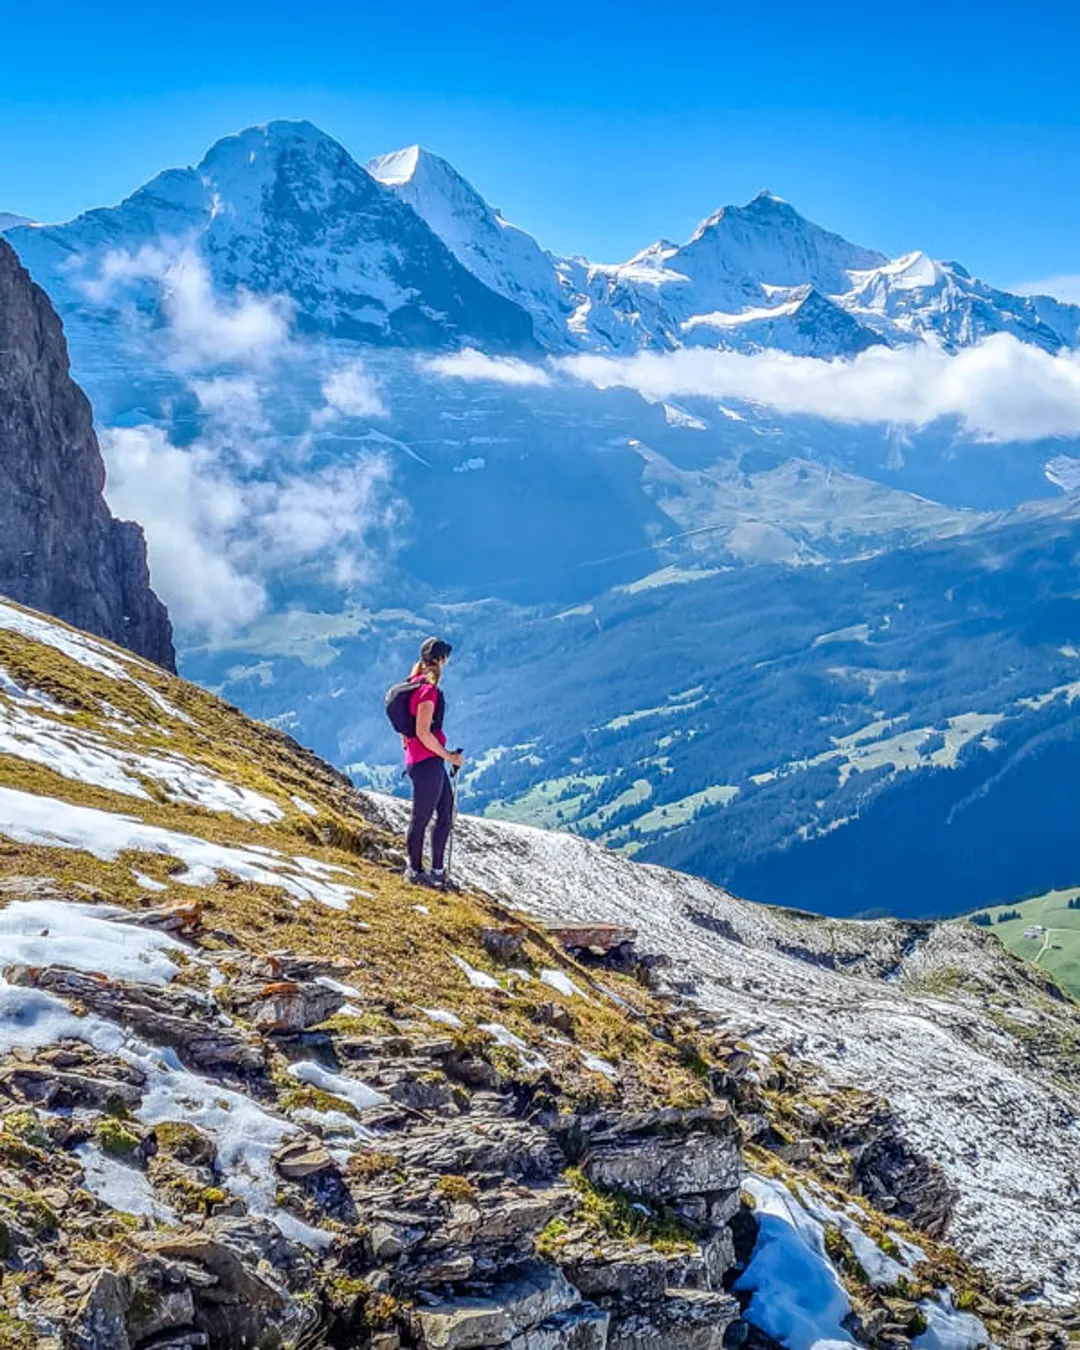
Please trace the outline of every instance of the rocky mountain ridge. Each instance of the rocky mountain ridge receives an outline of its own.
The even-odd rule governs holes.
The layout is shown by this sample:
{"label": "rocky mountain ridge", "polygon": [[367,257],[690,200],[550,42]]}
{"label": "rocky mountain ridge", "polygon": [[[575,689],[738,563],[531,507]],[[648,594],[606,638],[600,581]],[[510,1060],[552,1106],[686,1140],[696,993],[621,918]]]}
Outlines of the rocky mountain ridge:
{"label": "rocky mountain ridge", "polygon": [[534,349],[530,316],[489,289],[462,267],[424,221],[354,162],[342,146],[306,122],[276,122],[221,139],[195,167],[165,170],[119,205],[90,211],[70,223],[8,231],[22,258],[63,311],[86,305],[90,295],[107,306],[129,303],[132,289],[146,309],[155,284],[165,280],[188,248],[194,248],[218,288],[278,297],[302,330],[365,342],[432,349],[466,343],[525,351]]}
{"label": "rocky mountain ridge", "polygon": [[105,469],[94,432],[90,405],[71,377],[62,326],[45,293],[31,281],[12,248],[0,238],[0,474],[5,482],[0,507],[0,592],[121,643],[169,669],[176,668],[168,613],[151,589],[143,533],[137,524],[112,518],[104,499]]}
{"label": "rocky mountain ridge", "polygon": [[[403,885],[396,803],[358,796],[345,779],[282,735],[105,643],[14,605],[0,604],[0,1210],[3,1227],[0,1344],[87,1350],[230,1350],[239,1343],[330,1348],[678,1350],[806,1350],[825,1341],[873,1346],[1064,1348],[1077,1292],[1067,1206],[1049,1204],[1068,1135],[994,1141],[1021,1168],[995,1219],[978,1184],[949,1151],[941,1102],[966,1096],[971,1128],[989,1130],[1007,1104],[980,1075],[993,1026],[1001,1074],[1015,1073],[1039,1112],[1053,1096],[1038,1056],[1021,1072],[1027,1016],[1063,1039],[1080,1015],[1055,989],[980,935],[959,934],[968,983],[937,985],[952,930],[824,923],[740,903],[699,881],[617,859],[584,841],[480,821],[460,822],[461,892],[440,894]],[[837,1080],[826,1050],[856,1036],[872,989],[891,1005],[893,1050],[934,1088],[922,1136],[909,1098],[890,1101],[881,1080],[856,1089]],[[1059,1111],[1073,1101],[1072,1060],[1057,1064]],[[870,1017],[851,1068],[882,1052]],[[1017,1006],[998,1023],[994,995],[1004,989]],[[967,1028],[971,1060],[952,1053]],[[1027,1185],[1030,1222],[1013,1201]]]}
{"label": "rocky mountain ridge", "polygon": [[[485,350],[535,353],[534,336],[547,351],[624,351],[700,346],[741,350],[780,349],[803,355],[852,356],[869,346],[929,341],[951,351],[1004,332],[1051,352],[1076,345],[1080,332],[1080,308],[1047,297],[1016,296],[975,279],[958,263],[937,261],[916,250],[894,260],[815,225],[770,191],[710,215],[683,246],[660,240],[625,262],[611,265],[554,256],[497,211],[445,160],[417,146],[377,157],[362,169],[341,145],[309,123],[276,121],[223,138],[192,168],[167,170],[117,206],[93,210],[63,225],[3,225],[24,261],[63,311],[79,309],[106,278],[121,293],[146,276],[151,252],[193,246],[205,259],[216,285],[288,298],[304,329],[373,344],[430,348],[469,345]],[[118,268],[109,256],[117,251],[128,259]]]}
{"label": "rocky mountain ridge", "polygon": [[683,246],[660,240],[622,264],[605,265],[543,255],[533,240],[503,218],[444,160],[416,146],[370,161],[368,169],[416,210],[462,262],[494,289],[528,308],[546,341],[559,348],[624,351],[689,345],[741,349],[778,348],[802,355],[851,356],[871,345],[930,340],[952,351],[1003,331],[1050,351],[1076,345],[1080,331],[1080,310],[1050,297],[1016,297],[976,280],[958,263],[935,261],[919,250],[893,260],[815,225],[777,195],[764,190],[745,206],[725,206],[703,221]]}

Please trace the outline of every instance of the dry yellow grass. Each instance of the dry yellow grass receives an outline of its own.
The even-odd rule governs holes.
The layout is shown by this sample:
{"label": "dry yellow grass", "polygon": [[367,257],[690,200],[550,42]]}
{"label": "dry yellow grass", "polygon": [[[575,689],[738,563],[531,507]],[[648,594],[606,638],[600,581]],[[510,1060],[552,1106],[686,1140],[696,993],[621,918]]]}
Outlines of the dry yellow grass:
{"label": "dry yellow grass", "polygon": [[[0,838],[0,877],[47,876],[86,899],[92,895],[129,907],[198,898],[204,907],[204,929],[227,930],[249,952],[286,948],[316,956],[348,958],[371,1017],[416,1018],[418,1006],[438,1005],[459,1015],[467,1026],[496,1020],[546,1056],[560,1087],[600,1102],[613,1094],[605,1078],[582,1067],[581,1051],[618,1063],[622,1080],[619,1094],[627,1104],[695,1104],[705,1099],[699,1064],[689,1070],[678,1049],[648,1031],[661,1012],[653,995],[625,976],[605,975],[604,983],[627,1006],[621,1007],[527,919],[519,967],[563,967],[590,997],[567,997],[533,980],[501,993],[473,988],[451,958],[456,955],[510,985],[506,972],[493,965],[482,944],[482,930],[506,914],[485,896],[421,891],[404,883],[399,871],[399,842],[368,822],[348,781],[284,734],[252,721],[211,694],[163,672],[136,666],[132,673],[192,720],[191,724],[166,715],[136,685],[95,672],[52,648],[0,630],[0,663],[21,686],[45,692],[75,714],[47,718],[59,725],[90,730],[123,750],[178,754],[234,784],[262,793],[278,803],[286,815],[276,823],[256,824],[187,804],[170,803],[152,783],[153,800],[144,800],[71,780],[39,764],[0,754],[0,784],[98,810],[134,815],[146,823],[237,848],[256,844],[348,870],[337,879],[359,891],[345,911],[293,900],[284,890],[220,876],[213,886],[194,888],[173,881],[184,865],[158,853],[125,853],[110,862],[81,851],[16,843]],[[569,1046],[559,1044],[543,1025],[551,1004],[563,1009],[571,1027]],[[119,733],[105,718],[116,708],[136,724],[132,734]],[[167,885],[149,898],[135,871]],[[290,802],[298,794],[319,812],[312,818]]]}

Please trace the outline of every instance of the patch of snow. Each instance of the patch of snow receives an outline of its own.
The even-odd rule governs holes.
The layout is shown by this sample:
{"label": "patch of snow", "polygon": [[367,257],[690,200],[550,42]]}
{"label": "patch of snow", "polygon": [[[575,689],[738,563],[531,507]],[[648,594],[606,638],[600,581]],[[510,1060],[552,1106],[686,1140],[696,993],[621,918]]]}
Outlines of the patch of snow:
{"label": "patch of snow", "polygon": [[856,1344],[842,1324],[852,1308],[836,1271],[825,1250],[823,1226],[804,1209],[781,1182],[751,1174],[742,1185],[753,1196],[758,1227],[757,1239],[748,1265],[733,1287],[752,1294],[745,1315],[748,1320],[792,1350],[823,1350]]}
{"label": "patch of snow", "polygon": [[352,985],[338,981],[325,975],[316,976],[314,982],[332,991],[345,995],[346,997],[363,999],[363,995],[361,991]]}
{"label": "patch of snow", "polygon": [[0,706],[0,752],[44,766],[69,779],[148,801],[152,796],[141,780],[147,778],[159,783],[170,801],[188,803],[257,823],[269,823],[283,818],[284,812],[274,801],[248,788],[232,784],[177,754],[149,754],[115,746],[98,734],[81,727],[64,725],[21,706]]}
{"label": "patch of snow", "polygon": [[105,861],[113,861],[125,850],[162,854],[184,862],[188,870],[173,879],[183,884],[197,886],[213,884],[220,870],[244,880],[283,889],[298,900],[316,900],[332,908],[345,909],[358,889],[329,879],[331,873],[342,873],[345,869],[306,858],[293,858],[262,847],[231,847],[144,823],[135,817],[74,805],[52,798],[0,787],[0,835],[26,844],[84,850]]}
{"label": "patch of snow", "polygon": [[147,890],[157,892],[164,891],[168,889],[167,883],[161,882],[136,869],[132,869],[132,874],[136,882],[143,888]]}
{"label": "patch of snow", "polygon": [[301,812],[310,817],[316,817],[319,813],[317,808],[302,798],[294,794],[290,796],[290,800]]}
{"label": "patch of snow", "polygon": [[1066,493],[1071,493],[1080,490],[1080,459],[1065,454],[1054,457],[1045,464],[1044,471],[1046,479]]}
{"label": "patch of snow", "polygon": [[587,997],[573,981],[561,970],[551,968],[542,970],[540,976],[541,981],[568,998],[579,997],[588,1001]]}
{"label": "patch of snow", "polygon": [[[871,1239],[848,1213],[834,1207],[817,1187],[810,1188],[800,1187],[799,1198],[809,1214],[823,1224],[831,1224],[840,1230],[866,1274],[870,1285],[875,1288],[893,1288],[901,1276],[912,1276],[913,1262],[901,1263],[889,1256]],[[925,1259],[923,1253],[919,1252],[917,1259]]]}
{"label": "patch of snow", "polygon": [[435,1008],[420,1007],[420,1011],[432,1020],[440,1024],[456,1029],[461,1029],[465,1025],[459,1017],[451,1011]]}
{"label": "patch of snow", "polygon": [[924,1299],[918,1305],[926,1319],[927,1329],[912,1340],[912,1350],[975,1350],[992,1344],[992,1340],[982,1321],[972,1314],[959,1311],[954,1307],[948,1293],[943,1293],[941,1304]]}
{"label": "patch of snow", "polygon": [[313,1128],[323,1137],[342,1136],[362,1140],[374,1139],[374,1133],[361,1125],[355,1119],[343,1112],[334,1110],[320,1111],[310,1108],[300,1108],[292,1112],[292,1119],[300,1124]]}
{"label": "patch of snow", "polygon": [[17,702],[31,703],[55,713],[64,714],[70,711],[43,692],[21,687],[4,667],[0,666],[0,693]]}
{"label": "patch of snow", "polygon": [[133,684],[147,699],[168,716],[192,725],[192,719],[175,706],[148,683],[135,677],[131,672],[132,666],[153,673],[155,668],[141,658],[108,646],[103,642],[0,600],[0,629],[7,629],[31,640],[49,646],[82,665],[112,679]]}
{"label": "patch of snow", "polygon": [[179,1220],[172,1209],[157,1199],[144,1173],[136,1167],[122,1162],[105,1154],[94,1145],[85,1142],[74,1150],[83,1165],[86,1189],[111,1208],[120,1212],[141,1217],[149,1217],[168,1224],[177,1224]]}
{"label": "patch of snow", "polygon": [[268,1114],[249,1097],[185,1070],[172,1049],[156,1049],[130,1036],[121,1027],[94,1014],[76,1017],[62,1001],[40,990],[15,987],[0,979],[0,1054],[16,1048],[35,1049],[68,1038],[87,1042],[102,1052],[115,1054],[146,1075],[144,1095],[134,1115],[146,1125],[184,1119],[207,1132],[214,1140],[225,1185],[246,1202],[253,1213],[270,1218],[285,1234],[316,1249],[330,1244],[331,1234],[299,1222],[276,1205],[276,1181],[270,1158],[282,1139],[296,1133],[296,1127],[282,1118]]}
{"label": "patch of snow", "polygon": [[180,969],[165,953],[186,951],[182,944],[165,933],[114,920],[127,912],[114,906],[91,906],[52,900],[15,901],[0,911],[0,967],[63,965],[80,971],[99,973],[112,979],[131,980],[161,985],[169,983]]}
{"label": "patch of snow", "polygon": [[516,1052],[520,1058],[523,1065],[529,1071],[538,1072],[550,1067],[548,1062],[539,1052],[535,1051],[523,1040],[499,1022],[478,1024],[478,1029],[490,1036],[500,1045]]}
{"label": "patch of snow", "polygon": [[619,1081],[620,1076],[618,1071],[609,1061],[595,1055],[582,1050],[581,1055],[582,1063],[587,1070],[599,1073],[610,1081],[615,1082]]}
{"label": "patch of snow", "polygon": [[668,425],[681,428],[703,431],[708,429],[706,423],[701,419],[687,412],[678,406],[667,403],[662,404],[666,421]]}
{"label": "patch of snow", "polygon": [[501,991],[501,986],[493,977],[482,971],[476,969],[458,955],[453,955],[451,959],[454,963],[465,975],[471,986],[481,989]]}
{"label": "patch of snow", "polygon": [[349,1102],[361,1110],[386,1103],[389,1099],[383,1094],[359,1080],[327,1069],[313,1061],[300,1061],[289,1066],[288,1072],[299,1080]]}

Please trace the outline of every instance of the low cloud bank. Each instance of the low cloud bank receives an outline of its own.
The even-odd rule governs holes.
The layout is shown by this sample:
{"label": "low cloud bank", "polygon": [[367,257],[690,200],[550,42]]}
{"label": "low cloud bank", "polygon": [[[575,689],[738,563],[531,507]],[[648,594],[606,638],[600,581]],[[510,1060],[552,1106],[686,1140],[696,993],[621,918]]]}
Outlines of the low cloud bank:
{"label": "low cloud bank", "polygon": [[[134,252],[110,251],[78,283],[93,301],[128,310],[143,341],[157,346],[166,364],[195,398],[199,431],[181,444],[159,423],[102,429],[100,439],[108,470],[107,497],[115,513],[141,522],[148,538],[151,579],[181,628],[219,638],[252,621],[269,605],[268,582],[281,569],[309,568],[314,582],[349,587],[369,577],[375,557],[386,556],[386,535],[402,509],[390,493],[390,460],[376,447],[325,461],[318,438],[352,421],[386,417],[381,390],[360,359],[329,358],[325,349],[296,343],[291,332],[292,307],[286,298],[257,296],[240,289],[226,295],[215,291],[208,267],[192,245],[168,243]],[[290,375],[309,372],[310,406],[288,409],[291,435],[281,433],[281,373],[286,364]],[[134,297],[147,284],[156,289],[164,327],[140,329]]]}
{"label": "low cloud bank", "polygon": [[216,294],[206,263],[191,243],[174,242],[144,246],[134,253],[118,249],[106,253],[94,271],[79,276],[78,285],[97,304],[115,303],[133,283],[152,282],[160,288],[161,303],[172,342],[173,365],[184,370],[222,363],[261,365],[273,360],[288,343],[293,304],[282,296],[262,297],[240,288],[228,298]]}
{"label": "low cloud bank", "polygon": [[211,438],[183,447],[173,444],[161,427],[148,425],[104,430],[100,438],[108,472],[108,499],[115,513],[139,520],[147,533],[152,581],[181,627],[220,637],[254,620],[267,607],[266,579],[278,570],[310,564],[317,568],[318,580],[346,586],[362,582],[369,573],[376,539],[392,526],[398,509],[387,493],[390,474],[386,456],[371,453],[348,463],[284,472],[279,467],[262,478],[246,476],[220,457]]}
{"label": "low cloud bank", "polygon": [[510,386],[546,386],[552,383],[552,375],[547,367],[516,358],[487,355],[470,347],[459,352],[421,361],[420,366],[422,370],[442,377],[481,382],[488,381]]}
{"label": "low cloud bank", "polygon": [[899,348],[873,347],[851,360],[823,360],[770,350],[752,354],[691,348],[670,352],[642,352],[626,357],[586,354],[553,359],[540,366],[468,351],[425,363],[426,369],[445,378],[516,385],[547,385],[558,374],[600,388],[630,388],[653,400],[701,397],[764,405],[786,415],[808,415],[848,423],[926,426],[941,418],[954,418],[974,437],[989,441],[1021,441],[1080,434],[1080,353],[1070,351],[1053,355],[1002,333],[952,355],[926,343]]}

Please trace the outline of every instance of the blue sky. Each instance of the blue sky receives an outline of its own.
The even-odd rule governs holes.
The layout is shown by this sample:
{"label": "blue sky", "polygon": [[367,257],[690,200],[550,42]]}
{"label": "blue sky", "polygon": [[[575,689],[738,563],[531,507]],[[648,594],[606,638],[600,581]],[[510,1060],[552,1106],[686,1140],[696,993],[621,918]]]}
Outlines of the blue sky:
{"label": "blue sky", "polygon": [[492,202],[550,247],[607,261],[621,259],[660,236],[682,240],[711,209],[768,187],[826,226],[893,254],[919,246],[1002,285],[1080,271],[1080,106],[1073,93],[1080,16],[1064,3],[914,3],[904,6],[774,4],[487,4],[247,3],[195,0],[184,6],[56,1],[7,9],[0,58],[0,208],[54,220],[118,199],[164,166],[194,162],[222,134],[275,117],[309,117],[360,158],[417,141],[448,157]]}

